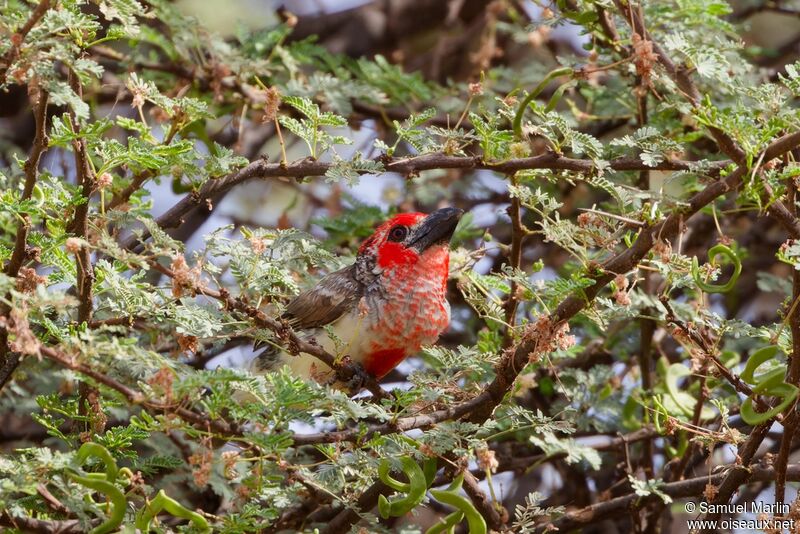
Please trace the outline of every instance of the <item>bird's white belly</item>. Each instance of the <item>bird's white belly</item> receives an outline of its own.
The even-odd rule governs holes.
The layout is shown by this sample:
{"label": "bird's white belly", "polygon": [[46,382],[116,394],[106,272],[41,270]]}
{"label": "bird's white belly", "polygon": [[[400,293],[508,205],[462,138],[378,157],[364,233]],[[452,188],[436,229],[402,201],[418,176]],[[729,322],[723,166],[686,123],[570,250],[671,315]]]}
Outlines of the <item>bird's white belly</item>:
{"label": "bird's white belly", "polygon": [[[316,329],[311,337],[315,338],[316,342],[327,352],[335,357],[340,358],[346,355],[355,363],[363,363],[366,356],[365,351],[368,344],[364,342],[367,336],[365,334],[368,329],[367,319],[355,313],[346,313],[329,327],[334,336],[329,335],[326,329]],[[329,371],[329,367],[316,357],[302,353],[296,356],[284,354],[284,359],[294,373],[300,376],[317,376]]]}

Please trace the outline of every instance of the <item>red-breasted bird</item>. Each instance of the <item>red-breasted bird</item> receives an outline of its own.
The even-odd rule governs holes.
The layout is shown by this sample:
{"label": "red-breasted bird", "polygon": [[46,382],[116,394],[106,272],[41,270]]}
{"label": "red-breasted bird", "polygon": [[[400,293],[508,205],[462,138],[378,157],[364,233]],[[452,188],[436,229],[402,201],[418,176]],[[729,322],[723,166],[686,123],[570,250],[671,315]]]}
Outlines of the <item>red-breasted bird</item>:
{"label": "red-breasted bird", "polygon": [[[360,246],[355,263],[325,276],[313,287],[301,293],[289,303],[282,317],[304,337],[313,338],[333,356],[348,356],[353,363],[363,366],[364,371],[377,379],[382,378],[405,358],[418,352],[422,346],[433,344],[447,327],[450,319],[450,307],[446,299],[446,287],[449,269],[449,241],[464,210],[444,207],[428,215],[420,213],[402,213],[384,222]],[[323,382],[333,377],[330,369],[318,359],[307,354],[292,356],[271,346],[255,358],[254,367],[256,371],[273,370],[287,363],[297,375]]]}

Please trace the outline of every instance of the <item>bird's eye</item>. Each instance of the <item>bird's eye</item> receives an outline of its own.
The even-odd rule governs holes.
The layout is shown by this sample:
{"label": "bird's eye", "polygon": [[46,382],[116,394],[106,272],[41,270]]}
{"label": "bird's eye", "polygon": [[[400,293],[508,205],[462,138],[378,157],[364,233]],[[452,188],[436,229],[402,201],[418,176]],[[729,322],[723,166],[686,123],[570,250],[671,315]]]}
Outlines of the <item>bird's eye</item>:
{"label": "bird's eye", "polygon": [[398,242],[402,242],[406,237],[409,229],[405,226],[399,225],[395,226],[390,230],[388,238],[389,241]]}

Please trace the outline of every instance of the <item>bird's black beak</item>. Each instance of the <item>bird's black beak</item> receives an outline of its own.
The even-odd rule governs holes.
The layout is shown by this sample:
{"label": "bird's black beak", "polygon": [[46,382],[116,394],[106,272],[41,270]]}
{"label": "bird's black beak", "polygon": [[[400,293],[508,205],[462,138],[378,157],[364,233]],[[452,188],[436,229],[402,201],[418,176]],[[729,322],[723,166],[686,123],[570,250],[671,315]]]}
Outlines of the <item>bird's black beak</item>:
{"label": "bird's black beak", "polygon": [[420,253],[434,245],[448,243],[464,211],[457,208],[442,208],[430,214],[418,224],[407,246],[417,249]]}

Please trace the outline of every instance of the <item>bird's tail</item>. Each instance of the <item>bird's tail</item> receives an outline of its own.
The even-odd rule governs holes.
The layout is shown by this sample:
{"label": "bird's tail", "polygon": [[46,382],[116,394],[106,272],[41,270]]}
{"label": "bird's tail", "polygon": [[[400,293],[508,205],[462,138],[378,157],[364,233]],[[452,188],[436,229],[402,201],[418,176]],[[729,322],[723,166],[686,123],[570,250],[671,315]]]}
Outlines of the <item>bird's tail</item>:
{"label": "bird's tail", "polygon": [[261,373],[276,370],[284,363],[281,356],[283,352],[281,349],[274,345],[261,341],[256,341],[253,346],[254,350],[264,349],[254,357],[250,364],[250,371],[256,373]]}

